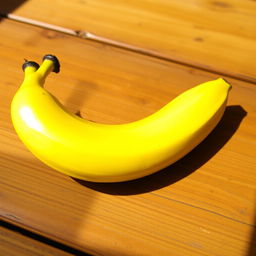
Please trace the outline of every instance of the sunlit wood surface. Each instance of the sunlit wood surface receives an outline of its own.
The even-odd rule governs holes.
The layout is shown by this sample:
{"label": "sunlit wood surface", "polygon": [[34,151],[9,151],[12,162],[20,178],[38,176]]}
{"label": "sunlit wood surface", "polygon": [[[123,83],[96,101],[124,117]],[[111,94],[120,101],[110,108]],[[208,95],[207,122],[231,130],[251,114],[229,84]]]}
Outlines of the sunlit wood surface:
{"label": "sunlit wood surface", "polygon": [[241,78],[256,82],[255,60],[256,44],[256,2],[252,0],[188,0],[184,1],[176,0],[133,0],[129,1],[111,0],[81,0],[63,1],[41,0],[30,0],[25,2],[13,12],[15,14],[80,31],[88,31],[104,37],[140,47],[163,57],[205,69],[223,72]]}
{"label": "sunlit wood surface", "polygon": [[[209,44],[197,41],[186,51],[186,44],[176,42],[175,58],[182,58],[188,65],[145,55],[127,50],[14,21],[4,18],[0,19],[0,121],[0,216],[5,221],[51,240],[52,255],[59,253],[53,242],[95,255],[154,256],[214,255],[229,256],[254,256],[256,246],[255,217],[256,188],[256,87],[253,81],[255,73],[253,62],[256,56],[253,41],[256,32],[252,26],[254,1],[224,1],[228,5],[236,6],[235,10],[223,6],[223,1],[211,9],[208,1],[190,1],[186,4],[178,1],[150,1],[147,6],[144,1],[115,1],[105,2],[106,12],[93,6],[102,6],[104,1],[53,1],[51,5],[43,7],[44,1],[38,1],[38,15],[35,11],[35,1],[28,1],[19,6],[2,10],[58,25],[84,30],[88,18],[87,2],[92,16],[102,15],[97,20],[93,19],[88,24],[89,31],[114,39],[136,44],[151,51],[151,45],[146,43],[147,30],[135,38],[132,24],[124,26],[125,16],[133,10],[134,20],[141,11],[147,21],[156,16],[156,26],[160,27],[160,19],[176,19],[185,24],[174,31],[185,34],[188,24],[184,20],[188,15],[184,10],[174,14],[165,5],[188,10],[193,5],[217,14],[213,30],[219,35],[215,38],[211,33],[213,40],[227,40],[226,28],[232,26],[222,20],[224,10],[229,9],[231,17],[241,17],[234,20],[234,35],[238,41],[247,46],[241,52],[231,43],[225,49],[222,44],[216,44],[216,53],[221,55],[218,68],[227,74],[226,78],[232,85],[227,109],[221,122],[205,141],[179,162],[151,176],[135,181],[117,184],[97,184],[75,180],[48,167],[35,158],[20,141],[13,128],[10,117],[10,103],[23,78],[21,67],[24,58],[40,62],[43,55],[47,53],[55,54],[61,60],[61,73],[51,74],[46,83],[46,88],[58,98],[69,110],[93,121],[107,123],[124,123],[140,119],[158,110],[180,93],[195,85],[222,76],[213,72],[217,63]],[[18,251],[21,243],[33,248],[34,238],[21,236],[5,228],[0,230],[0,235],[7,234],[7,239],[0,240],[0,248],[7,248],[11,245]],[[170,55],[166,49],[170,39],[161,37],[156,47],[159,52]],[[248,23],[248,28],[235,32],[235,26]],[[237,79],[230,76],[234,71],[242,74]],[[74,16],[71,10],[79,6],[79,10]],[[201,65],[209,66],[209,71],[202,70]],[[195,45],[200,43],[206,46],[196,49]],[[42,240],[36,250],[43,250]],[[70,255],[63,249],[60,255]],[[191,37],[198,37],[191,29]],[[190,65],[190,60],[200,61]],[[242,78],[250,76],[251,82]],[[209,21],[205,26],[214,25]],[[171,28],[163,25],[163,30]],[[155,27],[150,23],[148,29]],[[136,3],[137,8],[130,7]],[[59,5],[64,7],[59,11]],[[242,16],[245,11],[248,15]]]}

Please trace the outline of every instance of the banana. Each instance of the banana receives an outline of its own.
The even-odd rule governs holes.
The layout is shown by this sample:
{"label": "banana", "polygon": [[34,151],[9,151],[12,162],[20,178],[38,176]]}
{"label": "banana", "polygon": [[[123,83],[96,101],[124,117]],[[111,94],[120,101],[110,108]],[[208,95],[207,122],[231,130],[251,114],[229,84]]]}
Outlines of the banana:
{"label": "banana", "polygon": [[214,128],[220,120],[225,110],[229,91],[231,87],[225,80],[221,78],[201,84],[190,89],[181,94],[155,113],[138,121],[125,124],[111,125],[92,122],[79,117],[67,111],[57,99],[43,88],[46,77],[51,71],[58,72],[60,66],[57,58],[52,55],[46,55],[40,67],[36,62],[26,61],[23,65],[25,77],[22,84],[14,96],[11,106],[11,114],[14,127],[21,140],[34,155],[47,165],[72,177],[95,182],[116,182],[132,180],[151,174],[173,163],[183,157],[200,143]]}

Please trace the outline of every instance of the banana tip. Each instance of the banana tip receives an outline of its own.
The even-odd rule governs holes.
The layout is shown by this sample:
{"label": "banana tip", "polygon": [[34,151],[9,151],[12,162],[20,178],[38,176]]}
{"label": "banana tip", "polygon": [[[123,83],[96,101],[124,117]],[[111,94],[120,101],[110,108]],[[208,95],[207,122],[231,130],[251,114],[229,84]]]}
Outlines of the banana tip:
{"label": "banana tip", "polygon": [[230,91],[232,89],[232,85],[224,78],[220,78],[220,80],[224,81],[227,86],[228,84],[228,90]]}

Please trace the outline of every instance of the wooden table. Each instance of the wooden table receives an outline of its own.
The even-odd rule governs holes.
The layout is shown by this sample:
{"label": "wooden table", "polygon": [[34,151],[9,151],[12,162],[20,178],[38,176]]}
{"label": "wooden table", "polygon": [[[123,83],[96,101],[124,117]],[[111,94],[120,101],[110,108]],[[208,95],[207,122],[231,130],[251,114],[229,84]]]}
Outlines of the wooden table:
{"label": "wooden table", "polygon": [[[10,1],[0,6],[2,17],[0,21],[0,167],[0,215],[2,220],[0,230],[0,255],[82,255],[163,256],[207,256],[256,256],[256,175],[256,63],[256,2],[251,0],[240,0],[202,1],[196,0],[180,1],[154,0],[150,1],[86,0],[69,1],[30,0],[26,1]],[[52,74],[47,81],[46,88],[51,92],[72,112],[80,111],[81,116],[97,122],[110,123],[124,123],[140,119],[158,110],[181,92],[199,83],[220,77],[227,79],[233,86],[224,117],[216,128],[199,146],[177,163],[155,174],[142,179],[124,183],[110,184],[97,184],[75,180],[46,166],[34,157],[20,141],[13,128],[10,118],[10,103],[23,78],[21,67],[24,58],[39,62],[45,53],[55,54],[61,60],[61,71],[58,75]]]}

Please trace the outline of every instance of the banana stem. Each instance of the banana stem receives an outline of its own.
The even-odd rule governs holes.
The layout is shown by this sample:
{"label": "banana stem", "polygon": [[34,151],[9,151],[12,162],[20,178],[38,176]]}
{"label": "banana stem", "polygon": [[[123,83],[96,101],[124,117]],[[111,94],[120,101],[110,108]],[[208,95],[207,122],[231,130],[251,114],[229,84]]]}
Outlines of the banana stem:
{"label": "banana stem", "polygon": [[31,84],[31,78],[32,80],[36,79],[38,85],[39,82],[39,85],[43,86],[45,80],[51,71],[52,72],[58,73],[60,70],[60,64],[58,59],[55,55],[48,54],[44,56],[42,64],[39,67],[39,64],[33,61],[29,61],[25,59],[25,61],[23,65],[22,66],[25,76],[24,83],[22,84]]}
{"label": "banana stem", "polygon": [[22,68],[25,74],[25,78],[26,77],[32,73],[33,73],[39,68],[39,64],[33,61],[29,61],[25,59],[25,61],[22,66]]}
{"label": "banana stem", "polygon": [[50,59],[45,59],[39,68],[36,72],[40,75],[43,80],[49,75],[49,73],[53,71],[54,69],[54,65],[53,61],[49,60]]}
{"label": "banana stem", "polygon": [[34,66],[27,66],[24,70],[25,77],[27,77],[31,74],[35,72],[36,72],[37,68]]}
{"label": "banana stem", "polygon": [[58,73],[60,70],[60,64],[58,58],[56,56],[49,54],[47,55],[45,55],[43,59],[43,62],[37,71],[37,73],[41,76],[42,80],[43,80],[47,77],[50,72],[53,72]]}

